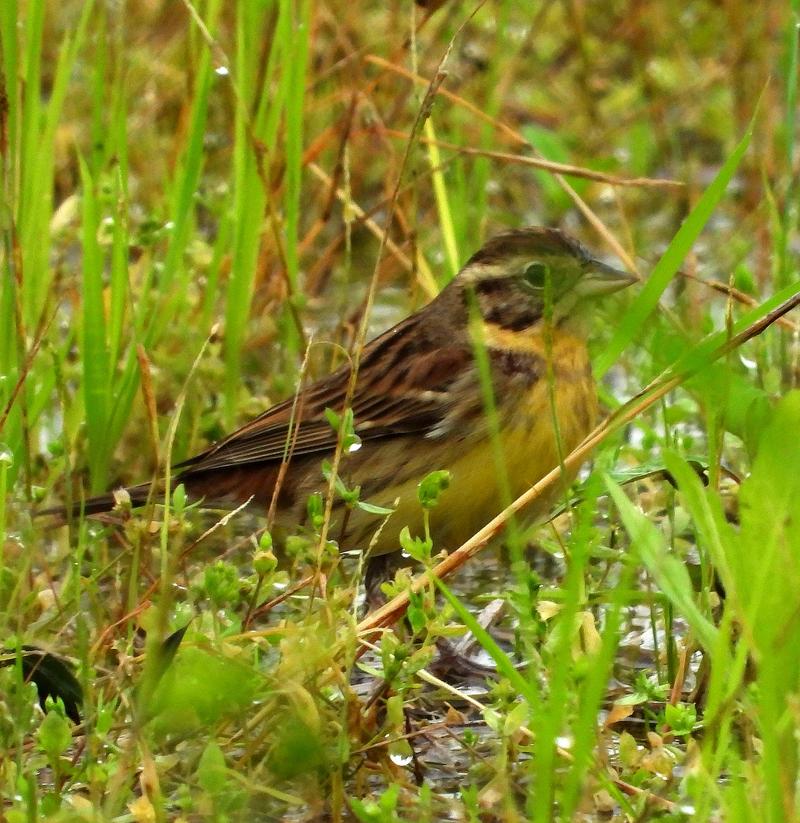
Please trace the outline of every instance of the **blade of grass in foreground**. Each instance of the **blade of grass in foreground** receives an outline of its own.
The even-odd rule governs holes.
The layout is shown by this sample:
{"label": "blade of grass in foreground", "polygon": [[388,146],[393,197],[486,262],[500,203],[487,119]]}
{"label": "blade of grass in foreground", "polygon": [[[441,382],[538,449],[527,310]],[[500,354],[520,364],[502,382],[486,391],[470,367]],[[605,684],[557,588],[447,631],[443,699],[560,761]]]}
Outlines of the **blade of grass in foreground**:
{"label": "blade of grass in foreground", "polygon": [[748,129],[713,181],[705,191],[668,246],[633,303],[622,317],[609,343],[596,359],[594,366],[598,378],[603,376],[642,328],[657,305],[661,295],[677,272],[686,256],[724,194],[750,143],[754,126],[752,119]]}
{"label": "blade of grass in foreground", "polygon": [[[194,229],[196,192],[201,188],[201,173],[205,159],[204,142],[206,135],[210,93],[215,77],[213,69],[211,47],[201,39],[194,76],[194,85],[186,137],[174,184],[170,193],[170,222],[173,224],[160,281],[160,289],[170,298],[162,304],[153,319],[159,337],[163,328],[174,321],[175,313],[185,302],[190,276],[189,268],[185,265],[184,258]],[[220,6],[219,0],[208,4],[208,10],[204,23],[212,36],[216,30]]]}
{"label": "blade of grass in foreground", "polygon": [[[63,36],[49,65],[43,55],[52,52],[44,47],[46,4],[38,0],[24,4],[5,2],[0,5],[0,47],[3,73],[2,166],[0,173],[4,214],[2,222],[3,278],[0,293],[0,407],[12,402],[4,421],[2,439],[15,456],[8,478],[12,484],[20,469],[30,465],[29,447],[41,410],[51,408],[52,371],[46,358],[39,358],[26,365],[36,328],[43,328],[52,312],[54,266],[51,259],[50,238],[55,186],[54,179],[57,127],[66,102],[70,75],[84,40],[93,2],[86,2],[78,19]],[[24,382],[17,388],[17,379]]]}
{"label": "blade of grass in foreground", "polygon": [[[548,632],[544,651],[540,651],[535,659],[541,660],[541,675],[549,685],[541,693],[532,724],[536,730],[530,772],[535,790],[528,793],[526,808],[528,818],[534,821],[549,821],[558,802],[561,782],[557,776],[563,765],[559,753],[559,738],[574,739],[570,732],[575,711],[576,670],[576,642],[580,641],[585,658],[594,662],[596,647],[588,645],[600,638],[592,637],[587,633],[586,619],[591,620],[592,630],[596,630],[595,620],[584,612],[586,604],[586,581],[595,506],[585,501],[576,511],[573,530],[564,549],[566,572],[558,586],[562,596],[559,610],[548,621]],[[519,613],[520,624],[527,633],[536,631],[534,611],[530,614]],[[587,497],[596,500],[597,482],[593,482]]]}
{"label": "blade of grass in foreground", "polygon": [[[282,58],[291,47],[292,37],[290,4],[280,3],[274,27],[274,35],[268,50],[266,77],[263,85],[255,88],[256,66],[261,54],[262,42],[255,34],[266,30],[265,11],[256,4],[237,4],[237,38],[233,75],[236,80],[236,87],[233,161],[234,197],[231,271],[229,276],[225,307],[225,425],[232,426],[235,420],[241,383],[241,357],[254,286],[266,201],[273,193],[264,189],[257,166],[261,159],[255,156],[250,134],[268,147],[276,147],[279,116],[284,109],[289,81],[289,71],[278,72],[283,65]],[[249,111],[254,108],[258,112],[251,126]]]}
{"label": "blade of grass in foreground", "polygon": [[771,322],[768,316],[773,312],[781,310],[800,293],[800,280],[790,284],[762,302],[736,320],[730,329],[723,329],[709,334],[686,351],[664,374],[684,377],[681,382],[697,376],[705,368],[713,363],[724,354],[737,348],[754,337],[762,333]]}
{"label": "blade of grass in foreground", "polygon": [[629,593],[636,570],[635,563],[626,563],[623,568],[618,583],[610,593],[603,612],[600,649],[595,652],[579,681],[576,714],[571,720],[572,754],[573,758],[568,777],[563,786],[560,798],[560,806],[563,820],[574,819],[576,810],[581,801],[598,744],[598,735],[602,728],[598,721],[620,643],[620,634],[625,610],[630,604]]}
{"label": "blade of grass in foreground", "polygon": [[452,213],[443,171],[441,167],[442,162],[438,146],[436,144],[436,135],[431,117],[424,124],[425,134],[429,141],[426,147],[429,161],[432,171],[432,181],[444,246],[450,271],[446,281],[449,281],[458,271],[460,258],[457,245]]}
{"label": "blade of grass in foreground", "polygon": [[83,360],[83,385],[92,491],[97,492],[105,488],[109,454],[107,443],[107,433],[109,404],[109,372],[105,314],[103,298],[103,260],[97,239],[99,224],[99,209],[95,193],[95,184],[84,158],[80,154],[78,158],[82,187],[83,212],[82,216],[83,296],[80,337]]}
{"label": "blade of grass in foreground", "polygon": [[497,667],[500,674],[506,677],[520,695],[531,705],[535,705],[538,701],[535,684],[530,683],[516,668],[510,659],[486,630],[480,625],[476,619],[441,580],[435,576],[431,576],[432,580],[467,628],[477,639],[484,650],[491,656]]}
{"label": "blade of grass in foreground", "polygon": [[[298,246],[300,227],[300,202],[302,187],[305,90],[309,47],[310,12],[311,4],[306,0],[302,0],[297,6],[297,19],[293,28],[290,50],[287,54],[288,66],[283,81],[286,85],[285,108],[285,127],[286,131],[285,148],[285,189],[284,204],[286,220],[285,225],[287,275],[291,291],[289,299],[297,292],[299,281],[299,269]],[[300,340],[295,326],[292,321],[290,308],[286,305],[283,312],[284,327],[283,336],[284,344],[290,357],[297,358]]]}
{"label": "blade of grass in foreground", "polygon": [[663,536],[648,518],[632,504],[620,486],[607,476],[605,480],[608,490],[618,509],[622,520],[630,536],[632,545],[639,553],[640,558],[660,589],[686,619],[702,645],[708,652],[716,648],[718,630],[702,613],[695,602],[693,588],[686,566],[667,550]]}

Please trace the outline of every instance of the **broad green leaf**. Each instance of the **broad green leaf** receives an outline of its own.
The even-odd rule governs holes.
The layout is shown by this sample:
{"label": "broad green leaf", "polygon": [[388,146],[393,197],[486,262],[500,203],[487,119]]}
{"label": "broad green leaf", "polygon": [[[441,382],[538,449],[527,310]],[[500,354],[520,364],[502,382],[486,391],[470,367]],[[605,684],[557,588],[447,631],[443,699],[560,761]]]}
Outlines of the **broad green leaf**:
{"label": "broad green leaf", "polygon": [[155,688],[148,711],[155,734],[188,734],[213,724],[224,718],[231,718],[246,711],[255,696],[260,676],[250,665],[195,647],[182,648]]}
{"label": "broad green leaf", "polygon": [[800,392],[796,391],[787,395],[775,410],[772,420],[763,432],[751,474],[743,484],[740,492],[741,552],[738,557],[740,580],[746,613],[740,617],[749,622],[754,639],[761,653],[768,656],[778,655],[793,636],[800,643],[800,625],[796,621],[797,593],[800,589],[800,472]]}

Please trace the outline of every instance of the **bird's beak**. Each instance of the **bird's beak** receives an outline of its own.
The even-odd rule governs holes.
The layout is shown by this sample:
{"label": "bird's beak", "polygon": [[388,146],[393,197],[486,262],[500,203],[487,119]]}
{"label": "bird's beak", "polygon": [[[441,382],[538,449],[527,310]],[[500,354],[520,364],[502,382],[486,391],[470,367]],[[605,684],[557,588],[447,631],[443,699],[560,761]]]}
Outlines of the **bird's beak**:
{"label": "bird's beak", "polygon": [[578,286],[582,296],[597,296],[612,293],[627,287],[639,280],[635,276],[614,268],[598,260],[592,260],[589,264],[585,273]]}

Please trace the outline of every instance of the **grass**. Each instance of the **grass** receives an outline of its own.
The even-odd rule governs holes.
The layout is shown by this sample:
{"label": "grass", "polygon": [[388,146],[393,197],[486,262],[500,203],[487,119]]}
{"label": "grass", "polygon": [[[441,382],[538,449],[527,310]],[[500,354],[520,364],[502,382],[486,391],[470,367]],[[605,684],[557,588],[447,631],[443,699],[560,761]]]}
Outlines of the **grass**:
{"label": "grass", "polygon": [[[107,4],[10,0],[0,10],[4,106],[0,107],[0,598],[5,667],[0,668],[0,797],[7,820],[80,819],[589,820],[793,820],[798,818],[798,499],[798,320],[791,314],[750,340],[745,332],[798,292],[796,181],[797,5],[744,11],[735,4],[610,4],[601,16],[571,4],[436,5],[287,2]],[[631,262],[647,281],[638,294],[621,297],[596,317],[591,348],[605,406],[625,423],[602,433],[567,512],[545,527],[512,530],[508,547],[489,546],[441,584],[400,575],[390,592],[409,604],[407,625],[377,632],[360,610],[360,560],[339,555],[328,539],[324,500],[310,501],[310,522],[277,551],[260,517],[240,511],[222,521],[174,493],[163,509],[121,515],[114,527],[77,517],[66,529],[49,530],[31,514],[42,501],[56,504],[152,477],[294,391],[301,373],[315,379],[342,361],[342,351],[420,307],[490,233],[525,224],[560,224],[594,248]],[[85,695],[79,727],[57,706],[43,714],[18,651],[32,644],[71,660]],[[437,642],[460,640],[469,628],[497,673],[467,680],[432,670]],[[668,391],[624,403],[662,374]],[[432,568],[443,547],[408,544]],[[502,616],[486,630],[477,615],[494,600]],[[564,164],[560,171],[527,164],[538,158]]]}

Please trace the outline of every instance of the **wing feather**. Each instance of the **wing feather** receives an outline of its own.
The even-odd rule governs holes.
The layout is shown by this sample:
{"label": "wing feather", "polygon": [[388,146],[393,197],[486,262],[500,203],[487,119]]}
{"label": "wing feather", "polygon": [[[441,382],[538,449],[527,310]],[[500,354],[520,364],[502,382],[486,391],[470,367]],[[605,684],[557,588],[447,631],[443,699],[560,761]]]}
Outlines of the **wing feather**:
{"label": "wing feather", "polygon": [[[434,429],[445,417],[452,405],[452,399],[448,391],[469,366],[471,355],[469,347],[457,343],[453,336],[435,335],[432,339],[422,333],[427,327],[416,322],[419,315],[414,315],[373,341],[365,348],[353,402],[356,433],[363,439],[368,440],[398,434],[426,433]],[[350,371],[348,365],[302,391],[296,407],[299,423],[291,427],[293,398],[272,407],[206,451],[179,465],[185,476],[253,464],[278,463],[283,460],[287,444],[293,438],[292,457],[332,451],[337,444],[337,435],[325,418],[324,411],[329,407],[341,413],[345,400]]]}

